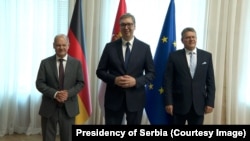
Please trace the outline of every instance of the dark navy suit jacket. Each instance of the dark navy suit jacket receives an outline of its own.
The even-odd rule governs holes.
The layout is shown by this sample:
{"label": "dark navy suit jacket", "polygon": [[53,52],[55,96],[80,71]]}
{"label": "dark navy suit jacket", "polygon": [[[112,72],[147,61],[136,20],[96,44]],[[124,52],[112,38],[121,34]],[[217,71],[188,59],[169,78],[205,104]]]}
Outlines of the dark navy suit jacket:
{"label": "dark navy suit jacket", "polygon": [[164,88],[166,97],[165,98],[166,105],[173,104],[173,112],[181,115],[186,114],[190,109],[193,104],[195,110],[198,115],[204,115],[204,110],[205,106],[209,106],[214,107],[215,93],[215,86],[214,73],[212,59],[212,54],[203,50],[197,49],[197,64],[194,76],[194,78],[192,79],[186,58],[185,49],[183,49],[171,53],[169,57],[166,71],[165,76],[165,84]]}
{"label": "dark navy suit jacket", "polygon": [[[145,92],[145,85],[154,79],[155,73],[153,60],[151,52],[149,45],[141,41],[134,37],[134,42],[133,44],[127,69],[126,70],[123,57],[122,44],[122,39],[119,39],[113,42],[108,43],[105,47],[96,71],[97,77],[104,81],[107,85],[105,95],[104,107],[113,110],[119,110],[121,107],[123,99],[126,98],[127,106],[128,110],[132,112],[144,109],[146,99]],[[136,80],[136,86],[131,88],[122,88],[116,85],[115,84],[115,77],[122,75],[129,75],[133,76]]]}

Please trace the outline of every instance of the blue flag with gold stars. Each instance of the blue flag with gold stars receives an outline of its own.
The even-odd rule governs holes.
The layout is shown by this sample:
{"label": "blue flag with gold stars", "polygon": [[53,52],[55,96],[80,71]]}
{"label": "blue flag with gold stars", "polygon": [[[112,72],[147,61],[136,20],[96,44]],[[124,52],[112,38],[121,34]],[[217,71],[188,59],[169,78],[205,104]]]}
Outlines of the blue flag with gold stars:
{"label": "blue flag with gold stars", "polygon": [[172,117],[165,111],[164,94],[163,84],[164,78],[164,74],[166,67],[167,60],[170,53],[176,50],[176,37],[175,16],[175,5],[174,0],[171,0],[168,9],[163,26],[156,51],[154,57],[154,63],[155,67],[156,75],[155,79],[146,87],[146,92],[147,100],[145,110],[151,125],[166,125],[171,124],[172,121]]}

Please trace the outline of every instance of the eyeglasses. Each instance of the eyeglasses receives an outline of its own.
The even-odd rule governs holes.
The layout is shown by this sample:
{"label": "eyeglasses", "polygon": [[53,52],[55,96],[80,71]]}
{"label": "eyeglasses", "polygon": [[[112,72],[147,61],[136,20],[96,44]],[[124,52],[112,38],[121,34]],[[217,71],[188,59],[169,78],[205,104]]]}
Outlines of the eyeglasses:
{"label": "eyeglasses", "polygon": [[131,23],[122,23],[119,25],[123,28],[125,28],[127,26],[129,28],[133,26],[135,24]]}

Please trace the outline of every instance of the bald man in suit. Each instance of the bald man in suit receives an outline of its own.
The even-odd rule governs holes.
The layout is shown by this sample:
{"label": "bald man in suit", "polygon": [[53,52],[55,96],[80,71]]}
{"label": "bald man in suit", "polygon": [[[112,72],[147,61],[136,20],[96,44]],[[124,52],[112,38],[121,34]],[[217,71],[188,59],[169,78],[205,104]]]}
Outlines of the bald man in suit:
{"label": "bald man in suit", "polygon": [[[145,43],[134,37],[133,33],[135,29],[135,17],[128,12],[120,17],[120,30],[123,37],[114,41],[106,44],[105,48],[99,62],[96,72],[97,76],[107,84],[105,95],[104,105],[105,111],[105,125],[116,125],[122,124],[123,117],[126,115],[126,121],[128,125],[136,125],[141,124],[142,115],[146,100],[145,89],[146,84],[153,80],[155,73],[153,60],[151,52],[149,45]],[[127,48],[130,48],[131,52],[127,62],[126,64],[126,52],[125,54]]]}
{"label": "bald man in suit", "polygon": [[[204,114],[212,112],[214,107],[215,93],[215,86],[214,73],[212,59],[212,54],[206,51],[197,48],[196,45],[197,39],[196,35],[196,31],[190,27],[186,27],[182,32],[182,43],[184,44],[184,48],[171,53],[169,57],[165,75],[165,81],[164,88],[165,92],[166,112],[173,116],[173,124],[179,124],[183,125],[187,123],[187,124],[192,125],[199,125],[203,124],[204,118]],[[194,60],[194,63],[191,63],[191,60]]]}
{"label": "bald man in suit", "polygon": [[[37,77],[36,84],[37,89],[42,93],[42,100],[39,112],[41,116],[42,133],[43,137],[43,141],[55,141],[56,137],[57,129],[57,124],[59,125],[60,141],[72,141],[72,132],[71,128],[75,121],[75,117],[79,112],[78,102],[77,95],[84,86],[84,82],[82,69],[81,62],[67,54],[69,47],[69,40],[67,36],[63,34],[55,35],[53,46],[55,51],[55,55],[49,57],[41,61],[40,67],[38,71]],[[60,87],[59,78],[59,59],[63,59],[64,73],[63,83]]]}

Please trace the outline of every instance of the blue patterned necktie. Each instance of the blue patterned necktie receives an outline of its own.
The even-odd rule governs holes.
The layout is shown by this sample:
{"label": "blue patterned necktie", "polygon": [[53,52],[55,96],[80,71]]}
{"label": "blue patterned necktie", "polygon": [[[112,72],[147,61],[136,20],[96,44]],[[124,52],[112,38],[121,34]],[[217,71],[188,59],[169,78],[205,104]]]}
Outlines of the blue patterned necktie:
{"label": "blue patterned necktie", "polygon": [[129,47],[130,43],[128,42],[127,41],[126,46],[125,59],[125,65],[126,69],[128,66],[128,62],[130,55],[130,48]]}

